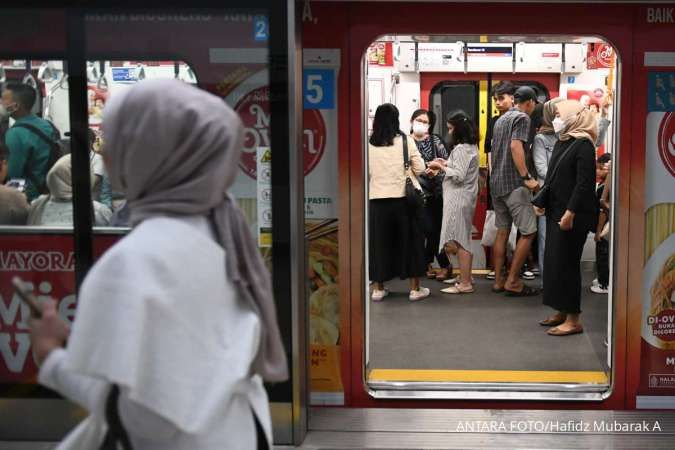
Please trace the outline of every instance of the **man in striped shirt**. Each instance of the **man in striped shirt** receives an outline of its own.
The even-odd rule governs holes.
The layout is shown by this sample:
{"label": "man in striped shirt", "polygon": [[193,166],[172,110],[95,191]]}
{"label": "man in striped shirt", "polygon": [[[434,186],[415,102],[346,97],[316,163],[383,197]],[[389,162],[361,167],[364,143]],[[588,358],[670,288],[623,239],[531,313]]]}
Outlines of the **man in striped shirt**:
{"label": "man in striped shirt", "polygon": [[[495,215],[495,224],[498,229],[493,249],[494,256],[495,280],[493,292],[505,292],[509,296],[530,296],[539,294],[537,290],[521,282],[519,275],[522,267],[530,251],[531,244],[537,230],[535,214],[531,202],[531,192],[538,188],[538,183],[529,173],[526,166],[524,144],[528,141],[530,118],[524,111],[531,112],[536,104],[536,95],[530,87],[520,87],[515,92],[514,99],[519,108],[512,108],[500,117],[495,124],[492,140],[492,169],[490,186]],[[503,270],[506,252],[506,244],[513,223],[522,236],[517,243],[508,276],[505,280]]]}

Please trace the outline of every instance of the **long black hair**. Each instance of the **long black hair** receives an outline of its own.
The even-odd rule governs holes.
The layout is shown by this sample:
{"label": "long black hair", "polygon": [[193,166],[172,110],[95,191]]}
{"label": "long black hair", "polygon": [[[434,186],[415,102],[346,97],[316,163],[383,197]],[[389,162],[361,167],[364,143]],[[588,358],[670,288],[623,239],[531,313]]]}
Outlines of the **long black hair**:
{"label": "long black hair", "polygon": [[457,111],[450,112],[447,117],[447,123],[453,125],[453,130],[451,138],[453,146],[462,143],[474,145],[478,145],[478,134],[473,120],[462,110],[455,110]]}
{"label": "long black hair", "polygon": [[399,112],[395,105],[388,103],[378,106],[372,123],[373,129],[372,134],[369,140],[369,144],[376,146],[389,146],[393,145],[393,141],[395,136],[400,133]]}

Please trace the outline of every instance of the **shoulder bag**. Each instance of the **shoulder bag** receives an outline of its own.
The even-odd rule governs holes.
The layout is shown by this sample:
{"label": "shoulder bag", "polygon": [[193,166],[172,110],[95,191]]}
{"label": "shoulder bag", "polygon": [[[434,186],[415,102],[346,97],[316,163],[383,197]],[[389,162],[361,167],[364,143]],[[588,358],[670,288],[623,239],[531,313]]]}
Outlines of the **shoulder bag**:
{"label": "shoulder bag", "polygon": [[402,138],[404,162],[404,167],[406,176],[405,189],[405,195],[409,209],[414,212],[423,207],[425,201],[423,192],[419,189],[416,188],[412,181],[410,174],[410,164],[408,151],[407,136],[400,132]]}
{"label": "shoulder bag", "polygon": [[561,163],[570,151],[577,145],[578,141],[575,141],[566,149],[558,160],[556,164],[553,168],[549,168],[549,172],[550,174],[545,181],[545,183],[532,200],[532,204],[542,209],[546,209],[548,205],[550,196],[550,187],[557,173],[559,167]]}

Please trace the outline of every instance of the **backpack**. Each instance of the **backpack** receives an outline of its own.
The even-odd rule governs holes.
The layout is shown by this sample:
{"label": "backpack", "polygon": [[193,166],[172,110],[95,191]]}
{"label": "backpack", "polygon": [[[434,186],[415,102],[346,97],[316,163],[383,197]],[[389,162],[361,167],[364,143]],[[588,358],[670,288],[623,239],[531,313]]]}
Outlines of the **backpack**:
{"label": "backpack", "polygon": [[[70,153],[70,139],[61,139],[59,131],[52,122],[47,121],[52,128],[53,134],[56,138],[51,138],[38,128],[32,125],[23,123],[15,124],[14,127],[20,127],[28,130],[35,134],[50,145],[50,151],[45,173],[45,178],[42,180],[36,180],[34,175],[28,170],[27,177],[40,194],[49,194],[46,184],[46,175],[49,171],[60,158]],[[31,151],[28,160],[27,166],[30,168],[32,165],[33,152]]]}

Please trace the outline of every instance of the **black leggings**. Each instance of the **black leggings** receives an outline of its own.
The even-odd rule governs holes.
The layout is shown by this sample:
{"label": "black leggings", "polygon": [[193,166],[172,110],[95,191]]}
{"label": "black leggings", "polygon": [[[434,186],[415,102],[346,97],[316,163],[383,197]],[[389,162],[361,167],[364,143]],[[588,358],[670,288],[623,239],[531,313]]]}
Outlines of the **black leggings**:
{"label": "black leggings", "polygon": [[425,261],[427,265],[432,264],[435,257],[441,268],[448,268],[450,264],[448,259],[444,251],[439,252],[440,238],[443,216],[443,201],[442,197],[432,197],[427,200],[424,213],[425,217],[424,229],[425,241]]}

